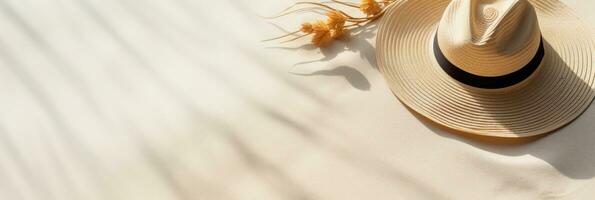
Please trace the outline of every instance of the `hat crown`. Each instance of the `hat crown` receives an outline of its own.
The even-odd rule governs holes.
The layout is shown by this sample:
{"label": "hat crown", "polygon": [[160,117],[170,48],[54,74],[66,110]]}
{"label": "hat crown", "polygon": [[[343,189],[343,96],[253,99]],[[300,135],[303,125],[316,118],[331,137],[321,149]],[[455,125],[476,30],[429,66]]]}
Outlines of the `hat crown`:
{"label": "hat crown", "polygon": [[541,39],[536,13],[532,5],[526,0],[453,0],[446,9],[440,22],[437,35],[438,43],[443,54],[448,60],[461,69],[474,75],[491,77],[507,75],[520,69],[530,62],[535,55],[539,47]]}

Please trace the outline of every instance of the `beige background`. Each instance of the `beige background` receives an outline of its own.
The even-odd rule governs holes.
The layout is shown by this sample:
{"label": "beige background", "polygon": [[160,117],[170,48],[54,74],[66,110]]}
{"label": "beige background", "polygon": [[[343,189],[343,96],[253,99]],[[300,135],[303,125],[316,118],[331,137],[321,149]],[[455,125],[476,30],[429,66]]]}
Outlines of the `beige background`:
{"label": "beige background", "polygon": [[[207,200],[230,199],[305,199],[591,199],[595,193],[595,105],[574,123],[550,136],[529,144],[512,146],[491,145],[454,136],[418,120],[393,97],[376,68],[374,51],[375,29],[321,50],[305,44],[306,40],[281,46],[274,43],[262,44],[259,40],[283,33],[279,29],[256,16],[274,13],[291,4],[290,0],[219,0],[0,0],[0,199],[124,199],[203,199]],[[595,3],[589,0],[565,0],[590,26],[595,27]],[[289,30],[313,15],[285,17],[274,22]]]}

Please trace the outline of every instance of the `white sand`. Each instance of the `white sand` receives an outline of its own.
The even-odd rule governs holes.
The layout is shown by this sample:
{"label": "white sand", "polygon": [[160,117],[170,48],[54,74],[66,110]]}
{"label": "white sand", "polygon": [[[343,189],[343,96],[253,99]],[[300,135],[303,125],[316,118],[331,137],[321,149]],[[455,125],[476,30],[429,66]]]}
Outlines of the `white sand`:
{"label": "white sand", "polygon": [[[216,1],[194,0],[3,0],[0,6],[0,199],[110,199],[134,200],[193,199],[207,200],[230,199],[340,199],[589,199],[595,195],[595,105],[575,122],[554,134],[527,145],[505,146],[487,144],[458,137],[437,129],[418,120],[397,101],[374,66],[374,32],[365,33],[322,51],[306,46],[297,50],[273,48],[275,43],[262,44],[257,41],[282,33],[256,16],[277,12],[293,1],[265,0],[226,0]],[[595,28],[595,3],[590,0],[564,0]],[[292,16],[275,22],[289,29],[312,17]],[[304,39],[286,46],[292,49],[308,42]],[[288,72],[315,75],[300,76]]]}

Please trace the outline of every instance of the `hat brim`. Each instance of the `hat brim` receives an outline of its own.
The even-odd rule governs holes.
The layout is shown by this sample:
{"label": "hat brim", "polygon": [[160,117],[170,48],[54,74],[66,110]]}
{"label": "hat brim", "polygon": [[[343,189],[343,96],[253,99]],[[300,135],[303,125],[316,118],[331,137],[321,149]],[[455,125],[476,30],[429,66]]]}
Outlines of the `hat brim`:
{"label": "hat brim", "polygon": [[380,24],[376,40],[377,56],[379,67],[390,88],[403,104],[424,117],[440,125],[463,132],[485,136],[511,138],[528,137],[548,133],[560,128],[574,120],[586,110],[595,97],[594,86],[595,77],[594,62],[595,43],[590,29],[573,14],[572,10],[557,0],[530,0],[536,11],[545,47],[545,54],[538,72],[521,88],[514,90],[497,92],[474,89],[453,79],[443,71],[437,62],[433,53],[433,39],[440,19],[450,0],[402,0],[392,5],[387,11]]}

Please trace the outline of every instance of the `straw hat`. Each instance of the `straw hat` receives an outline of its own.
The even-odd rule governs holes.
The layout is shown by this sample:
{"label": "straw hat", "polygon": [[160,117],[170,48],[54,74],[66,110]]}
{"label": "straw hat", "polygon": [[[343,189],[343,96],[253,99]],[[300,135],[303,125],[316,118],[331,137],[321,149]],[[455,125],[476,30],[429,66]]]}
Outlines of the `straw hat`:
{"label": "straw hat", "polygon": [[595,74],[595,42],[590,29],[579,20],[570,9],[557,0],[401,0],[388,9],[380,24],[377,37],[377,58],[380,69],[394,94],[409,108],[434,122],[451,129],[477,135],[510,138],[535,136],[553,131],[571,122],[587,109],[595,96],[594,88]]}

